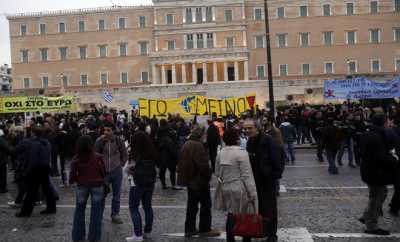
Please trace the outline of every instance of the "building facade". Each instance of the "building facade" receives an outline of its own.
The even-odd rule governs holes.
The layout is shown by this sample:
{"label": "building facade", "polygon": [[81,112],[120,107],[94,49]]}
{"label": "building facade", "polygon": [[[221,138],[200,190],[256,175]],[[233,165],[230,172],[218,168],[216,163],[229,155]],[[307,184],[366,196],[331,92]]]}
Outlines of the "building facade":
{"label": "building facade", "polygon": [[[159,96],[174,97],[191,92],[199,92],[206,95],[232,96],[243,92],[243,86],[252,87],[259,97],[257,101],[265,101],[269,95],[265,83],[267,70],[264,13],[263,0],[154,0],[152,6],[103,8],[9,15],[13,76],[13,88],[15,93],[28,93],[43,88],[49,93],[72,93],[81,97],[83,101],[101,102],[101,95],[97,94],[106,88],[111,89],[122,99]],[[303,101],[321,91],[323,79],[344,78],[350,75],[366,75],[375,78],[390,78],[400,73],[400,0],[292,0],[288,1],[268,0],[273,75],[277,89],[277,100],[285,100],[290,94]]]}

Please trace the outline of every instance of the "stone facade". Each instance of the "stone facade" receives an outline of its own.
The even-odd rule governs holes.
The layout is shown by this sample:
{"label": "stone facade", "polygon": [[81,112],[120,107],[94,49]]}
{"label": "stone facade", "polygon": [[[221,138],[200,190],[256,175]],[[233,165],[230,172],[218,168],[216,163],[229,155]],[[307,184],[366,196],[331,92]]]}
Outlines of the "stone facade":
{"label": "stone facade", "polygon": [[[9,16],[13,75],[13,89],[15,94],[33,94],[43,87],[49,94],[65,93],[77,95],[82,102],[103,103],[101,92],[105,89],[113,90],[117,105],[123,105],[123,100],[144,97],[175,97],[184,93],[199,92],[209,96],[232,96],[257,91],[259,104],[263,105],[267,97],[265,31],[263,1],[257,0],[154,0],[152,6],[120,7],[19,14]],[[299,101],[322,101],[314,94],[319,93],[324,79],[343,78],[349,75],[367,75],[373,78],[389,78],[400,73],[400,19],[399,1],[368,1],[362,0],[344,1],[332,0],[328,1],[306,0],[283,2],[274,0],[268,1],[271,32],[272,64],[276,90],[276,100],[284,102],[289,94]]]}

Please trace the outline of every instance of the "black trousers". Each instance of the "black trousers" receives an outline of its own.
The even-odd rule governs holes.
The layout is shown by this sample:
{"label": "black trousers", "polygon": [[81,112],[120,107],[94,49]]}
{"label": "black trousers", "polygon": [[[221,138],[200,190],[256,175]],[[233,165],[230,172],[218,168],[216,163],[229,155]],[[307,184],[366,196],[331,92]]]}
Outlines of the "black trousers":
{"label": "black trousers", "polygon": [[161,165],[159,172],[160,181],[161,181],[163,187],[166,187],[166,171],[168,168],[170,175],[170,181],[172,186],[175,186],[176,184],[176,166],[175,164],[172,164],[168,165]]}
{"label": "black trousers", "polygon": [[276,181],[265,181],[261,184],[256,184],[258,199],[259,212],[265,220],[264,227],[264,231],[265,231],[269,241],[273,241],[277,240],[277,225],[278,223],[277,210]]}
{"label": "black trousers", "polygon": [[210,144],[208,148],[209,154],[209,158],[211,162],[211,167],[213,172],[215,171],[215,167],[216,159],[218,151],[218,144],[214,145],[215,144],[211,144],[211,146]]}
{"label": "black trousers", "polygon": [[5,191],[7,188],[7,162],[0,161],[0,191]]}
{"label": "black trousers", "polygon": [[56,151],[52,151],[51,158],[51,175],[54,176],[59,176],[60,174],[58,168],[58,152]]}
{"label": "black trousers", "polygon": [[199,208],[200,203],[200,211],[199,232],[202,233],[209,232],[211,229],[212,216],[211,213],[211,194],[209,188],[203,191],[195,191],[188,187],[187,189],[188,193],[187,209],[186,214],[185,229],[185,233],[196,232],[196,219]]}
{"label": "black trousers", "polygon": [[32,175],[26,177],[26,195],[24,199],[22,204],[21,213],[25,215],[31,215],[32,211],[33,211],[34,205],[37,199],[37,195],[41,186],[43,193],[46,198],[46,203],[47,207],[46,210],[51,211],[56,211],[56,201],[53,193],[50,187],[50,183],[49,176],[50,170],[44,171],[40,169],[35,171]]}
{"label": "black trousers", "polygon": [[394,192],[390,205],[391,210],[395,212],[399,212],[400,210],[400,168],[398,168],[396,173],[395,175],[394,188]]}

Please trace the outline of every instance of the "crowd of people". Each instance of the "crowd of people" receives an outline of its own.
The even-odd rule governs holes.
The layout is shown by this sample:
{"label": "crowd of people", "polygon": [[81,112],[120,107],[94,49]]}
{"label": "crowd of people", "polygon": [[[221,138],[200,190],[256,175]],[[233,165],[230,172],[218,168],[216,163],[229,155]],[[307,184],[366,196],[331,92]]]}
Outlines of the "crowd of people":
{"label": "crowd of people", "polygon": [[[76,196],[76,206],[73,220],[72,239],[76,241],[86,240],[85,221],[85,209],[89,196],[91,201],[91,212],[88,241],[100,241],[106,196],[111,196],[111,222],[117,224],[123,223],[120,214],[120,197],[124,176],[129,182],[129,209],[133,226],[133,234],[125,241],[140,241],[151,237],[153,222],[152,198],[156,181],[160,181],[162,189],[181,190],[185,187],[188,196],[185,226],[185,236],[190,238],[195,235],[210,237],[221,235],[219,231],[212,229],[212,206],[227,213],[226,229],[228,242],[235,240],[232,224],[235,213],[259,213],[267,222],[263,229],[268,242],[277,241],[278,216],[277,209],[277,197],[279,193],[279,180],[282,176],[285,165],[295,165],[296,157],[294,146],[309,143],[316,146],[316,160],[324,163],[324,153],[329,165],[328,172],[333,175],[339,174],[339,167],[343,165],[342,157],[347,150],[349,168],[360,166],[362,179],[369,187],[369,204],[359,221],[366,224],[366,233],[386,235],[390,232],[378,227],[378,219],[382,214],[382,207],[387,195],[387,185],[393,184],[395,192],[390,205],[390,213],[397,217],[400,209],[400,167],[398,159],[400,155],[400,106],[387,106],[378,109],[366,108],[358,104],[346,102],[340,105],[326,105],[318,107],[294,104],[285,108],[273,119],[267,111],[256,108],[237,117],[233,115],[218,117],[214,114],[206,119],[195,117],[191,120],[185,120],[177,114],[172,114],[163,119],[140,117],[137,111],[94,110],[82,113],[41,114],[29,119],[18,115],[0,117],[0,193],[7,193],[7,167],[14,171],[14,179],[18,192],[14,201],[9,202],[9,206],[20,209],[16,217],[30,217],[35,206],[46,198],[46,208],[40,214],[53,214],[57,212],[56,203],[60,195],[51,177],[61,176],[63,188],[73,185]],[[215,200],[211,199],[210,185],[214,173],[217,181]],[[143,227],[139,207],[141,202],[145,215]],[[200,209],[200,224],[196,229],[196,217]],[[251,241],[251,237],[244,237],[242,241]],[[169,183],[166,179],[167,169],[169,173]]]}

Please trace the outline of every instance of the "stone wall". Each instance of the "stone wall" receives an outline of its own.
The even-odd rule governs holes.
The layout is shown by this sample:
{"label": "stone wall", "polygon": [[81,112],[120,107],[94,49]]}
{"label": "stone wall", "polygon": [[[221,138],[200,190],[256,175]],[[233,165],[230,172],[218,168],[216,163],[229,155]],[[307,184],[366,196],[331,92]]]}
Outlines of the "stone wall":
{"label": "stone wall", "polygon": [[[85,107],[89,104],[103,105],[120,109],[130,109],[129,100],[136,100],[140,98],[147,98],[160,99],[175,98],[186,95],[196,94],[211,97],[221,97],[240,96],[252,93],[255,93],[257,97],[257,104],[263,108],[269,97],[268,92],[268,80],[262,80],[260,81],[237,81],[229,82],[209,83],[201,85],[195,85],[191,84],[168,86],[155,85],[142,87],[133,87],[125,89],[116,89],[112,90],[114,99],[112,103],[105,102],[103,98],[103,91],[99,90],[95,91],[80,91],[74,94],[77,98],[77,102],[81,105],[81,109]],[[278,80],[274,82],[274,89],[275,101],[279,104],[287,103],[287,96],[291,94],[294,98],[293,101],[315,103],[319,103],[323,102],[323,98],[321,90],[323,85],[322,80],[308,80],[284,81]],[[313,90],[311,94],[307,92],[308,89]]]}

